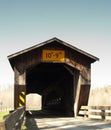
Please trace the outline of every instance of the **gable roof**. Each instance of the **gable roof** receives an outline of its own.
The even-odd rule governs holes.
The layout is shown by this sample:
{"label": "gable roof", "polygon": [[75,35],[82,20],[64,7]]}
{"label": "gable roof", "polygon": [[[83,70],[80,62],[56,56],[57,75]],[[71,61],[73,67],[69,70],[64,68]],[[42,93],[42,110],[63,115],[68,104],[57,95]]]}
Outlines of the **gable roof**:
{"label": "gable roof", "polygon": [[45,45],[55,41],[67,47],[72,49],[73,50],[82,54],[83,55],[84,55],[93,60],[94,63],[96,61],[100,59],[82,50],[77,48],[77,47],[71,45],[55,37],[53,38],[38,44],[29,48],[23,50],[15,53],[11,55],[8,56],[9,61],[12,59],[16,58],[18,56],[33,50]]}

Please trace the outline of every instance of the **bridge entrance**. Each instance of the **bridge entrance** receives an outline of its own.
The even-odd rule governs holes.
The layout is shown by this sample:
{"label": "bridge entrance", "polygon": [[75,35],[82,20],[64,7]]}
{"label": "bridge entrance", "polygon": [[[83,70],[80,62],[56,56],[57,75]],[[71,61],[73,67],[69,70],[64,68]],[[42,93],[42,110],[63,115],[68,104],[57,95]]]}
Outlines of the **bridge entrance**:
{"label": "bridge entrance", "polygon": [[75,47],[61,40],[56,38],[53,38],[47,41],[46,41],[24,50],[8,56],[9,61],[14,71],[15,78],[14,87],[14,107],[15,109],[22,106],[26,106],[26,95],[32,93],[36,93],[42,96],[42,110],[45,110],[50,111],[54,113],[58,113],[62,114],[66,116],[74,116],[78,115],[79,108],[83,105],[87,105],[89,96],[91,81],[91,63],[95,62],[98,58]]}
{"label": "bridge entrance", "polygon": [[74,114],[74,104],[76,89],[74,91],[74,72],[79,73],[79,71],[63,63],[64,64],[56,63],[40,63],[40,64],[32,68],[27,70],[26,83],[27,84],[26,91],[27,95],[29,93],[35,93],[35,92],[42,96],[42,109],[45,110],[46,110],[70,116],[73,116]]}

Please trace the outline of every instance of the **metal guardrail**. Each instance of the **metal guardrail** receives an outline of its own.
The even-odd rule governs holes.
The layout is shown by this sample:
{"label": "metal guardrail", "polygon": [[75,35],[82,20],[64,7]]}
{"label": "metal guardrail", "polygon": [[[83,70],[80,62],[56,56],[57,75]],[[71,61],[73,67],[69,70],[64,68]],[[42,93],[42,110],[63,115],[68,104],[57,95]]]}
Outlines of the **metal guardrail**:
{"label": "metal guardrail", "polygon": [[11,113],[5,117],[5,119],[1,122],[0,123],[0,130],[20,130],[21,128],[21,126],[23,122],[25,113],[24,108],[25,107],[21,107],[15,110]]}

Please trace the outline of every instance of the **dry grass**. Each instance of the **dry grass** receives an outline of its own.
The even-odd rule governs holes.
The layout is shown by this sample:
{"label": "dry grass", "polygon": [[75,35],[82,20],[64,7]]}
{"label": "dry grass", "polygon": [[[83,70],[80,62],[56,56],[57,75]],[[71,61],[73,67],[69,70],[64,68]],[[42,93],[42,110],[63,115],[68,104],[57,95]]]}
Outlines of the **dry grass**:
{"label": "dry grass", "polygon": [[[88,104],[92,106],[92,105],[95,106],[101,106],[99,105],[104,106],[111,106],[111,86],[106,86],[102,88],[99,88],[95,87],[95,89],[91,89],[89,98],[89,102]],[[2,105],[0,104],[0,109],[1,111],[1,108],[11,108],[13,109],[14,96],[12,95],[14,95],[13,88],[12,86],[9,86],[4,89],[1,89],[0,91],[0,103],[1,103],[2,102],[3,104]],[[27,109],[33,108],[36,109],[36,108],[39,109],[41,108],[41,97],[36,94],[30,95],[31,94],[27,95],[26,99],[26,103]]]}
{"label": "dry grass", "polygon": [[13,108],[13,99],[14,95],[13,91],[13,87],[9,85],[8,87],[5,87],[0,90],[0,111],[2,107],[3,108],[6,109],[9,108]]}
{"label": "dry grass", "polygon": [[105,86],[102,88],[96,88],[91,90],[89,98],[89,105],[98,106],[111,106],[111,86]]}

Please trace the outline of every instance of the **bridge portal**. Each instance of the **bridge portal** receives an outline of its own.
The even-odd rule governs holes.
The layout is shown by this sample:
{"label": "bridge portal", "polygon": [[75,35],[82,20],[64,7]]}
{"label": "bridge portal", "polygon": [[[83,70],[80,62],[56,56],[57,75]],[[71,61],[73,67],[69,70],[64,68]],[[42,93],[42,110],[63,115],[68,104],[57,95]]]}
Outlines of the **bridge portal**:
{"label": "bridge portal", "polygon": [[56,112],[61,113],[66,116],[75,116],[77,115],[79,110],[82,105],[87,105],[88,101],[91,83],[91,63],[95,62],[98,58],[75,47],[57,38],[53,38],[49,40],[36,45],[16,53],[9,56],[8,57],[10,63],[14,71],[15,78],[14,83],[14,107],[15,109],[22,106],[25,106],[26,102],[26,95],[32,93],[36,93],[42,96],[42,110],[53,111],[51,112],[58,113]]}

